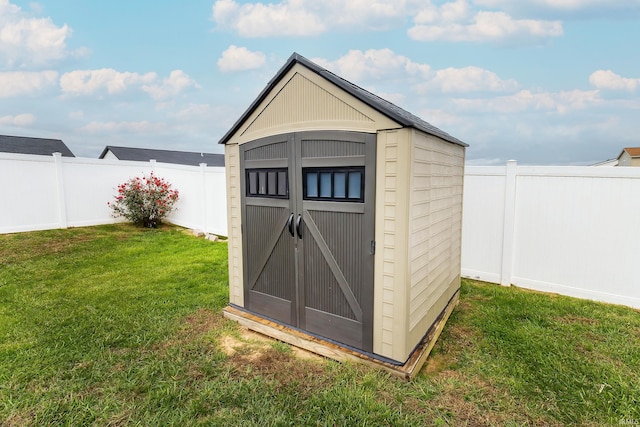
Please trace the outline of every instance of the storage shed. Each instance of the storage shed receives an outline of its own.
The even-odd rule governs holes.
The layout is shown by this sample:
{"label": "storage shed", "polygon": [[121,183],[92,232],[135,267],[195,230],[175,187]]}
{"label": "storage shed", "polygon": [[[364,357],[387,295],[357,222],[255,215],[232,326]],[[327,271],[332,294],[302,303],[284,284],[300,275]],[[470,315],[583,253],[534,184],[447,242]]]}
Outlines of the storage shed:
{"label": "storage shed", "polygon": [[227,178],[230,302],[226,315],[237,320],[252,319],[253,325],[271,325],[273,329],[253,328],[300,346],[300,335],[315,342],[311,350],[324,344],[388,365],[404,365],[438,323],[443,324],[458,298],[460,282],[461,224],[464,158],[466,144],[395,105],[347,81],[294,53],[223,138]]}

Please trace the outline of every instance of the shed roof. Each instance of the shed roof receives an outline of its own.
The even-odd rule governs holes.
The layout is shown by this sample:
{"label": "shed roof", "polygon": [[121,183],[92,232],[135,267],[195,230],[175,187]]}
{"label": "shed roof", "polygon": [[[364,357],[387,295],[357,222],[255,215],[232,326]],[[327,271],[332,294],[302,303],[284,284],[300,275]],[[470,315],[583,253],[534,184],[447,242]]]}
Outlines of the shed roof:
{"label": "shed roof", "polygon": [[155,160],[158,162],[175,164],[190,165],[198,165],[205,162],[208,166],[224,166],[224,155],[220,154],[193,152],[140,148],[113,146],[106,146],[99,157],[101,160],[109,151],[120,160],[144,161]]}
{"label": "shed roof", "polygon": [[618,157],[618,160],[625,151],[631,157],[640,157],[640,147],[626,147],[628,148],[624,148]]}
{"label": "shed roof", "polygon": [[60,152],[63,157],[76,157],[61,139],[38,138],[17,136],[0,135],[0,152],[4,152],[22,154],[47,155],[51,155],[56,152]]}
{"label": "shed roof", "polygon": [[411,127],[441,138],[446,141],[466,147],[467,144],[432,125],[424,120],[386,100],[354,84],[321,67],[297,53],[293,53],[284,65],[271,80],[259,95],[233,126],[220,140],[219,144],[226,144],[249,116],[253,113],[276,85],[294,65],[300,64],[339,87],[348,93],[377,111],[405,127]]}

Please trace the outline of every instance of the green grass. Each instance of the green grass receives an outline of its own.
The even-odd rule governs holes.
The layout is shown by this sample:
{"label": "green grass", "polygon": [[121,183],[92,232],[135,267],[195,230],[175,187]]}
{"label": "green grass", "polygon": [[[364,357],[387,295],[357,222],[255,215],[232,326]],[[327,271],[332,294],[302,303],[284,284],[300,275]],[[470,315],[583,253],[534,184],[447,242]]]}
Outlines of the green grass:
{"label": "green grass", "polygon": [[[181,425],[371,425],[472,425],[618,425],[620,420],[640,422],[640,313],[631,309],[463,280],[461,299],[427,363],[414,381],[407,383],[375,369],[329,361],[298,359],[288,345],[277,343],[255,346],[234,323],[223,319],[220,313],[228,298],[225,243],[213,243],[168,226],[158,230],[141,230],[123,224],[0,236],[0,426],[45,425],[148,426]],[[232,353],[226,351],[222,342],[229,337],[247,345]]]}

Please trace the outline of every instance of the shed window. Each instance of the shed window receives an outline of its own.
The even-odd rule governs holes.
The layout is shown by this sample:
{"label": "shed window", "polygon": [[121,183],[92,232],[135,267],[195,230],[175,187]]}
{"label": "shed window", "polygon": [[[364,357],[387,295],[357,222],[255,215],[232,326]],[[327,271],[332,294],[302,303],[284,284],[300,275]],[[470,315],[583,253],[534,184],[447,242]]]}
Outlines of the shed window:
{"label": "shed window", "polygon": [[343,201],[341,202],[364,202],[364,167],[348,167],[344,168],[303,168],[303,200]]}
{"label": "shed window", "polygon": [[285,168],[274,169],[246,169],[246,196],[249,197],[288,198],[289,194],[288,175],[288,170]]}

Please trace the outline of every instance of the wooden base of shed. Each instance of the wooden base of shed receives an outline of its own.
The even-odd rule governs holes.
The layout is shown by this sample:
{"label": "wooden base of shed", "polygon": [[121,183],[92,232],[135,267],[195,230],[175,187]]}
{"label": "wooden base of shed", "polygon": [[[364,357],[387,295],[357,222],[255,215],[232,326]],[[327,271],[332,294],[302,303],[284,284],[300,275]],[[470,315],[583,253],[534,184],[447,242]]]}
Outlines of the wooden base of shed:
{"label": "wooden base of shed", "polygon": [[405,363],[401,365],[396,365],[354,350],[286,326],[268,320],[231,306],[227,306],[223,311],[223,315],[228,319],[236,321],[241,325],[249,329],[314,353],[340,362],[347,361],[364,364],[372,367],[384,369],[395,376],[410,380],[419,372],[435,344],[453,310],[459,301],[459,290],[452,298]]}

